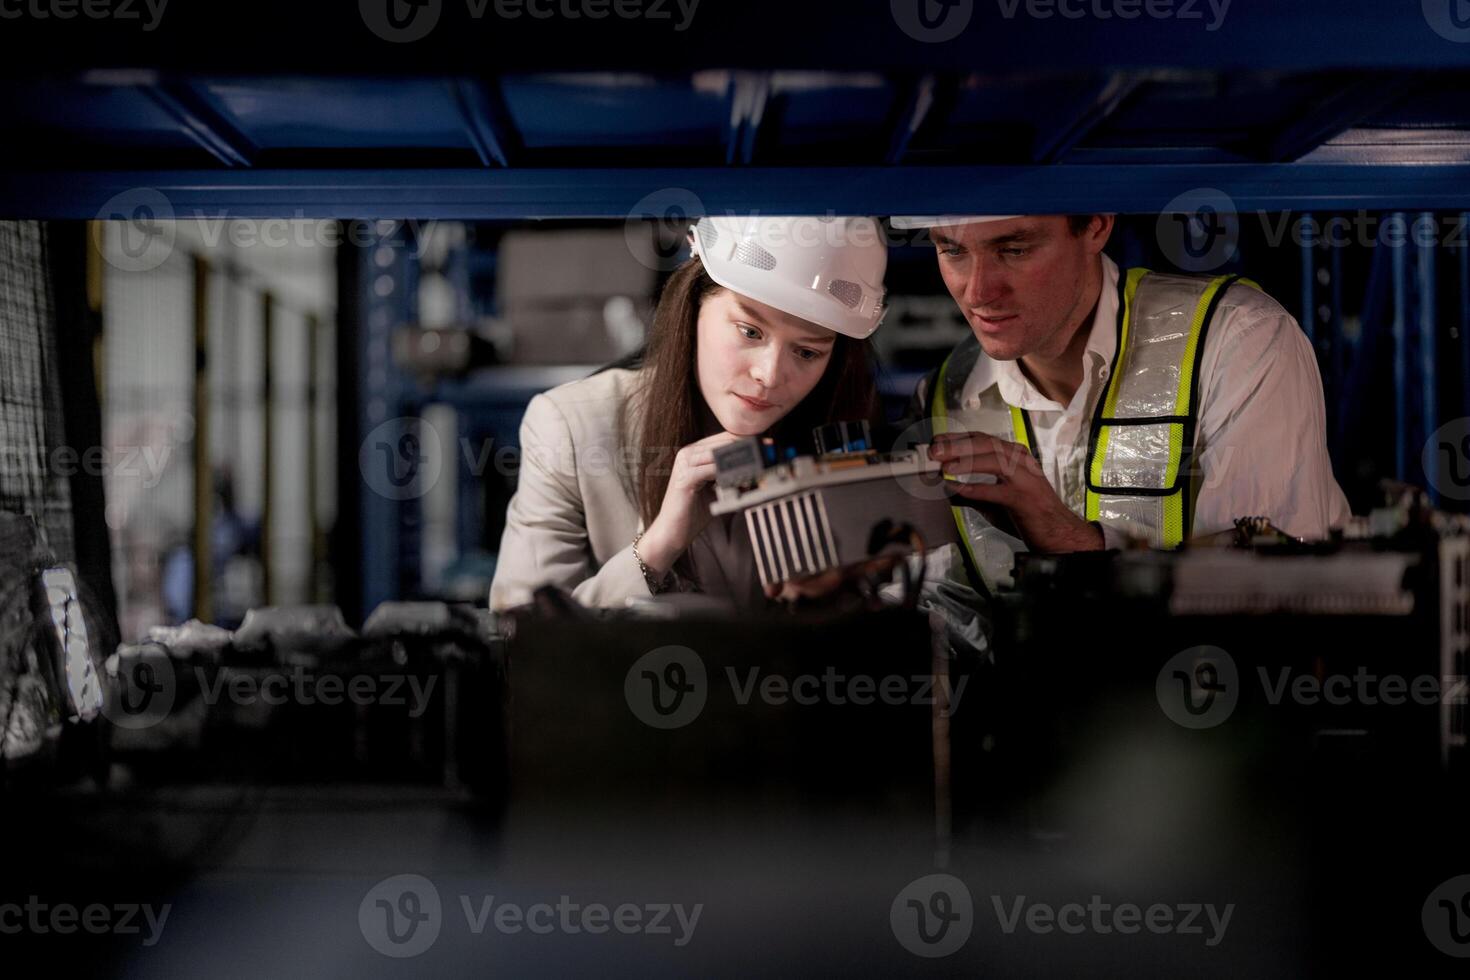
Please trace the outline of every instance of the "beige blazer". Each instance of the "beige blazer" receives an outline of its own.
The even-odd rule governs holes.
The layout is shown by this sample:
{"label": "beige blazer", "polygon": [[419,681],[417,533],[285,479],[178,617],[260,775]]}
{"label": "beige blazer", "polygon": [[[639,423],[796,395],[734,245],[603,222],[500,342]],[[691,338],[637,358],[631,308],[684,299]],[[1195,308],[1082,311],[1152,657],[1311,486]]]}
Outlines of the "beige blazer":
{"label": "beige blazer", "polygon": [[[637,455],[618,428],[620,408],[634,396],[640,379],[637,370],[611,369],[537,395],[529,403],[520,428],[521,461],[517,489],[510,502],[489,602],[498,611],[528,602],[534,589],[547,584],[567,590],[584,606],[618,607],[651,593],[632,553],[632,539],[642,526],[632,488]],[[765,604],[743,520],[716,517],[690,548],[690,558],[702,592],[731,600],[742,610]]]}

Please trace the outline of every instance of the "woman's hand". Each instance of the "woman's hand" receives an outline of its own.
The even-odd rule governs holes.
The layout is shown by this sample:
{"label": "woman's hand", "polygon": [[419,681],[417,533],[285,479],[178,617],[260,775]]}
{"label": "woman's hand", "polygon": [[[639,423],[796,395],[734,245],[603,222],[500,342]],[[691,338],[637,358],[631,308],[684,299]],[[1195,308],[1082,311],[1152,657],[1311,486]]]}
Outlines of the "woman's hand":
{"label": "woman's hand", "polygon": [[668,572],[707,524],[710,518],[707,487],[715,479],[714,450],[742,438],[728,432],[721,432],[685,446],[676,454],[666,492],[657,517],[645,531],[639,542],[638,552],[644,563],[656,574]]}

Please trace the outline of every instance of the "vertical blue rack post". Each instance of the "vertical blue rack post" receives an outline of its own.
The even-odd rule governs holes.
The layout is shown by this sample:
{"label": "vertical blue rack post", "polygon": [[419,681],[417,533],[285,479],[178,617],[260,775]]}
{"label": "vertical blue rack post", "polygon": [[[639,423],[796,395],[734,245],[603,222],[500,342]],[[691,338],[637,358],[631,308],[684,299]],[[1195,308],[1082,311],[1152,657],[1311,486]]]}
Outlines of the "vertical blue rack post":
{"label": "vertical blue rack post", "polygon": [[[362,328],[359,333],[359,361],[365,373],[359,400],[360,431],[366,438],[380,425],[400,415],[406,387],[392,360],[392,331],[415,318],[417,290],[417,264],[407,241],[408,230],[401,221],[379,220],[372,223],[370,236],[360,255]],[[400,597],[400,538],[404,532],[401,502],[378,493],[364,477],[356,483],[361,497],[362,599],[365,616],[383,601]]]}
{"label": "vertical blue rack post", "polygon": [[[1407,348],[1408,252],[1404,236],[1398,236],[1387,247],[1392,249],[1393,312],[1392,317],[1395,440],[1395,478],[1401,482],[1407,479],[1408,405],[1407,376]],[[1389,219],[1395,228],[1403,228],[1405,220],[1404,212],[1393,212]]]}
{"label": "vertical blue rack post", "polygon": [[[1416,264],[1417,308],[1422,424],[1418,434],[1421,445],[1438,426],[1438,373],[1436,331],[1437,316],[1436,271],[1437,220],[1433,212],[1420,212],[1415,222],[1413,241]],[[1433,503],[1439,504],[1437,473],[1439,459],[1435,453],[1423,453],[1424,485]]]}

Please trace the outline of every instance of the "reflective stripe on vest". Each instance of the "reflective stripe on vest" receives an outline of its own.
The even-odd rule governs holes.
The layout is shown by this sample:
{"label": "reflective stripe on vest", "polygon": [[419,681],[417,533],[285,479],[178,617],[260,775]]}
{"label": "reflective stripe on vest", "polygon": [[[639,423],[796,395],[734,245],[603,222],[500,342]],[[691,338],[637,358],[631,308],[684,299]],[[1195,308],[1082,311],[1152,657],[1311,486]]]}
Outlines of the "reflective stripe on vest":
{"label": "reflective stripe on vest", "polygon": [[[1255,283],[1232,275],[1207,279],[1130,269],[1119,281],[1118,341],[1106,391],[1099,400],[1092,423],[1085,474],[1085,519],[1133,530],[1158,547],[1175,548],[1187,538],[1192,521],[1194,443],[1200,393],[1197,380],[1210,321],[1231,284],[1238,282],[1257,288]],[[942,364],[931,408],[935,433],[944,432],[949,403],[964,383],[957,378],[954,392],[947,392],[949,362],[972,341],[968,340]],[[1020,408],[1008,405],[1010,436],[1040,458],[1029,415]],[[956,508],[956,520],[964,530],[963,518]]]}
{"label": "reflective stripe on vest", "polygon": [[[982,595],[990,595],[996,588],[1012,585],[1011,570],[1016,552],[1025,550],[1025,543],[989,523],[975,507],[953,506],[952,511],[963,549],[967,573],[973,587]],[[952,353],[941,365],[931,400],[930,415],[934,434],[942,434],[948,431],[950,417],[948,393],[950,382],[947,374],[953,359]],[[1021,410],[1012,407],[1010,414],[1013,438],[1030,449],[1039,458],[1031,423]],[[972,363],[963,357],[961,366],[967,376]],[[957,477],[945,473],[944,479],[960,483]]]}

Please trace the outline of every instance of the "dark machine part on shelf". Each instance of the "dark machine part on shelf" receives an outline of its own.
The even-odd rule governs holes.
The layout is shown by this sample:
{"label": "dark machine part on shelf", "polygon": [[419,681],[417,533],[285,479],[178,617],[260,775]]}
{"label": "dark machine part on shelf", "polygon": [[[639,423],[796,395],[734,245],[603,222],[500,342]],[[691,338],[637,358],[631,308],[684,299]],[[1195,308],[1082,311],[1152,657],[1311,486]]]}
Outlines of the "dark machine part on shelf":
{"label": "dark machine part on shelf", "polygon": [[509,708],[513,808],[581,815],[594,824],[623,811],[667,816],[719,813],[721,821],[747,818],[780,827],[782,813],[843,812],[867,817],[882,813],[891,837],[932,849],[935,827],[948,824],[948,719],[969,697],[967,689],[953,690],[927,617],[905,609],[837,616],[817,613],[731,619],[706,615],[664,621],[624,617],[594,622],[547,618],[529,609],[519,616],[508,650],[514,695]]}
{"label": "dark machine part on shelf", "polygon": [[[1387,522],[1389,536],[1318,544],[1271,543],[1251,548],[1195,548],[1173,553],[1142,551],[1053,556],[1018,554],[1015,590],[997,597],[994,662],[977,665],[980,709],[956,720],[957,808],[981,816],[1024,809],[1041,823],[1061,818],[1040,799],[1056,773],[1076,770],[1110,743],[1169,745],[1194,729],[1196,742],[1232,752],[1233,763],[1279,774],[1286,786],[1305,775],[1352,774],[1319,797],[1324,811],[1365,786],[1421,787],[1470,773],[1466,725],[1470,541],[1462,519],[1427,514],[1420,519]],[[1385,805],[1393,794],[1360,805]]]}
{"label": "dark machine part on shelf", "polygon": [[505,666],[502,648],[490,613],[429,602],[384,604],[370,617],[361,634],[350,629],[335,606],[271,607],[250,611],[240,629],[231,634],[197,623],[153,632],[158,638],[120,647],[106,666],[119,691],[113,747],[119,760],[175,776],[198,775],[337,781],[377,780],[438,783],[494,798],[503,791]]}

